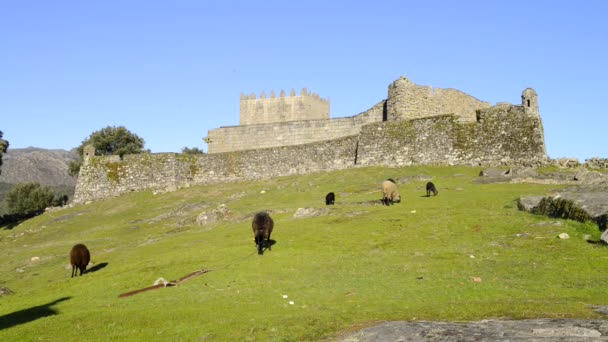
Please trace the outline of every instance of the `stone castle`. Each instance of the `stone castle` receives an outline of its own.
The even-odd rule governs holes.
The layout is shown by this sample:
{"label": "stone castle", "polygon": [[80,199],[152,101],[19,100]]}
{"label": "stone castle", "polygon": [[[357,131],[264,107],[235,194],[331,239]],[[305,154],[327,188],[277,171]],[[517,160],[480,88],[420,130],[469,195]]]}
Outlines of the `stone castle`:
{"label": "stone castle", "polygon": [[500,103],[493,106],[458,90],[417,85],[403,76],[388,86],[388,97],[366,111],[350,117],[329,118],[330,102],[303,88],[298,97],[293,89],[288,97],[283,90],[277,98],[273,91],[268,98],[263,92],[258,99],[255,94],[240,96],[240,126],[219,127],[209,131],[205,140],[208,145],[208,154],[195,156],[172,153],[128,155],[123,158],[94,156],[94,150],[85,150],[86,155],[79,176],[74,199],[76,203],[119,195],[126,192],[143,190],[168,191],[192,185],[248,180],[374,165],[398,166],[419,165],[542,165],[547,160],[542,123],[539,113],[537,93],[530,87],[522,91],[521,104]]}

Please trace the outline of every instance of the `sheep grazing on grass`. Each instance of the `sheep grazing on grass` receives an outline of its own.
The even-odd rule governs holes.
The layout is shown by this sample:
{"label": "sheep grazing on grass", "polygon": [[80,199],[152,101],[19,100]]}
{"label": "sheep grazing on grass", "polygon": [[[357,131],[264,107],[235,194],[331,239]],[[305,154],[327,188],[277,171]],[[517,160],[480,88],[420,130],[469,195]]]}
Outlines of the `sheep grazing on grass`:
{"label": "sheep grazing on grass", "polygon": [[335,194],[333,192],[329,192],[326,196],[325,199],[326,205],[334,205],[335,203]]}
{"label": "sheep grazing on grass", "polygon": [[252,227],[254,235],[254,240],[258,250],[258,254],[261,255],[263,254],[263,248],[267,245],[268,249],[271,250],[270,236],[273,230],[274,223],[272,219],[268,213],[264,212],[260,212],[255,214],[252,223]]}
{"label": "sheep grazing on grass", "polygon": [[84,272],[90,260],[90,254],[88,248],[83,244],[76,244],[72,249],[70,253],[70,260],[72,267],[72,277],[76,276],[79,269],[81,277]]}
{"label": "sheep grazing on grass", "polygon": [[382,185],[383,193],[382,203],[388,206],[394,203],[400,203],[400,195],[396,184],[394,180],[389,178],[389,179],[385,180]]}
{"label": "sheep grazing on grass", "polygon": [[432,182],[428,182],[426,185],[426,191],[427,197],[431,197],[430,196],[431,191],[434,195],[435,197],[438,193],[438,191],[435,186]]}

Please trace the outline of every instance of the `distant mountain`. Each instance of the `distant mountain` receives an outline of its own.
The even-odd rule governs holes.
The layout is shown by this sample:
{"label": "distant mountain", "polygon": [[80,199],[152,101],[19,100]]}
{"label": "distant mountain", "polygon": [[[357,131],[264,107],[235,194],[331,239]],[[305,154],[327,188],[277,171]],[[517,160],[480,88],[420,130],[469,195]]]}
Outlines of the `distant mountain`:
{"label": "distant mountain", "polygon": [[75,152],[62,150],[53,150],[31,147],[20,149],[13,149],[9,147],[8,151],[2,157],[3,163],[1,167],[0,182],[14,184],[28,182],[40,183],[41,185],[74,187],[77,181],[69,175],[68,170],[69,162],[78,160],[78,156]]}

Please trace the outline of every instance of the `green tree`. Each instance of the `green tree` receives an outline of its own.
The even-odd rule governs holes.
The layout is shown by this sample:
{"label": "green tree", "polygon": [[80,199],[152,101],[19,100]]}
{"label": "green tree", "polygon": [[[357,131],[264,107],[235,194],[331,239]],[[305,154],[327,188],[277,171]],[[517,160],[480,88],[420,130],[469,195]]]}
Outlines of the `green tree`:
{"label": "green tree", "polygon": [[25,215],[34,215],[41,212],[46,208],[54,204],[55,199],[51,189],[47,186],[44,187],[37,183],[21,183],[14,186],[14,187],[6,196],[7,207],[10,214]]}
{"label": "green tree", "polygon": [[9,142],[5,140],[2,139],[3,135],[3,133],[4,132],[0,131],[0,175],[1,173],[2,159],[2,155],[7,151],[9,146]]}
{"label": "green tree", "polygon": [[[89,144],[95,146],[95,155],[118,155],[122,158],[126,154],[135,154],[147,152],[144,148],[144,139],[131,132],[123,126],[108,126],[100,130],[94,132],[76,148],[78,155],[82,158],[84,147]],[[77,177],[83,160],[69,163],[69,171],[72,176]]]}
{"label": "green tree", "polygon": [[203,151],[197,147],[190,148],[186,147],[183,147],[181,151],[181,153],[185,154],[196,155],[200,154],[204,154],[204,151]]}

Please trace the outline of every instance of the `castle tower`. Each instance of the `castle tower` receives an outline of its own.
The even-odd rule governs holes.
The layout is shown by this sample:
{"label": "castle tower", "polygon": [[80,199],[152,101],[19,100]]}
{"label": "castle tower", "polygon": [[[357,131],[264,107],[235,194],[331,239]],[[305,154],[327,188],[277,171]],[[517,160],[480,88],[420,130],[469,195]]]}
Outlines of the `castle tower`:
{"label": "castle tower", "polygon": [[329,119],[330,104],[328,99],[322,99],[317,94],[310,92],[304,87],[298,96],[293,88],[287,97],[285,91],[281,89],[279,97],[275,97],[273,90],[268,99],[263,91],[258,99],[254,93],[248,96],[241,94],[240,99],[240,125],[248,125],[307,120],[316,120]]}
{"label": "castle tower", "polygon": [[408,109],[407,108],[408,101],[407,100],[408,93],[410,88],[415,84],[411,81],[405,77],[401,76],[400,78],[389,85],[388,92],[388,97],[386,101],[386,119],[390,121],[391,120],[398,120],[403,118]]}
{"label": "castle tower", "polygon": [[91,144],[88,144],[84,146],[83,151],[83,165],[88,165],[91,157],[95,156],[95,151],[96,151],[95,147]]}
{"label": "castle tower", "polygon": [[534,89],[528,88],[523,91],[521,96],[522,100],[522,105],[526,114],[530,115],[539,116],[538,101],[538,96]]}

